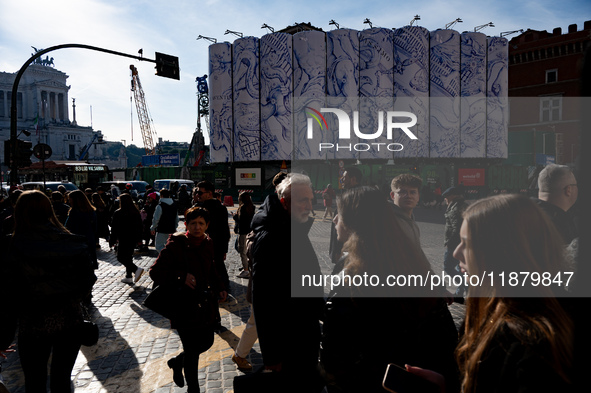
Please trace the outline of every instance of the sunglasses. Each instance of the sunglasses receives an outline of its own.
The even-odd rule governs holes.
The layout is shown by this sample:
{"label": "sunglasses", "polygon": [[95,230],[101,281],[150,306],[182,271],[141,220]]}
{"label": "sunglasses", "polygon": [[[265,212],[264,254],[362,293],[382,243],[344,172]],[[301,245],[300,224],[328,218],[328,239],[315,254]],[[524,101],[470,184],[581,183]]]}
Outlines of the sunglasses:
{"label": "sunglasses", "polygon": [[201,195],[205,193],[209,193],[211,191],[196,191],[196,194]]}

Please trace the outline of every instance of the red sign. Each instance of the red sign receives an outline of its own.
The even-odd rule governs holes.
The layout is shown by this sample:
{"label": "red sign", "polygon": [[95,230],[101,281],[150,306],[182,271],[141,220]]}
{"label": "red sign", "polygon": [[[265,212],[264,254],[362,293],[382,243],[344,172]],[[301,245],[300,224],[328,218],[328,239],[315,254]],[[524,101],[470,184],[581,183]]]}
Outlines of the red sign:
{"label": "red sign", "polygon": [[485,186],[485,169],[481,168],[477,169],[465,168],[458,168],[458,185],[462,184],[465,186]]}

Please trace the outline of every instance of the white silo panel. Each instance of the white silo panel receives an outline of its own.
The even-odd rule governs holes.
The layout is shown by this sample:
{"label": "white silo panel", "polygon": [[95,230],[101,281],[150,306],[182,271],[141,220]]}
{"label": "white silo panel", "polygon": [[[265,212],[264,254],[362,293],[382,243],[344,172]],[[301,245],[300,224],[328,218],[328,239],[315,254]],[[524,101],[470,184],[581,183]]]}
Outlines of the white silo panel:
{"label": "white silo panel", "polygon": [[260,91],[259,58],[259,39],[255,37],[244,37],[236,39],[233,43],[233,103],[234,125],[234,161],[260,161],[260,101],[259,97]]}
{"label": "white silo panel", "polygon": [[232,84],[232,49],[231,44],[227,42],[216,43],[209,46],[209,70],[208,85],[209,89],[210,155],[210,159],[212,163],[224,162],[229,162],[233,160],[233,143]]}
{"label": "white silo panel", "polygon": [[440,29],[431,32],[430,41],[430,158],[460,158],[460,35],[456,30]]}
{"label": "white silo panel", "polygon": [[501,37],[488,37],[487,82],[487,158],[508,158],[508,125],[509,117],[508,94],[508,40]]}
{"label": "white silo panel", "polygon": [[396,130],[395,141],[404,145],[404,150],[395,153],[395,157],[429,157],[429,63],[430,51],[429,42],[430,34],[428,30],[419,26],[406,26],[394,30],[394,91],[395,101],[394,106],[395,110],[413,113],[417,118],[417,124],[409,130],[418,138],[416,140],[410,139],[402,130]]}
{"label": "white silo panel", "polygon": [[[365,139],[360,137],[358,142],[369,144],[370,149],[359,153],[360,159],[370,159],[375,158],[392,159],[394,154],[385,147],[394,140],[387,138],[386,125],[386,112],[393,111],[394,95],[394,86],[393,77],[394,67],[393,30],[384,28],[372,28],[359,32],[360,74],[360,92],[359,119],[358,126],[361,134],[378,136]],[[382,126],[382,133],[378,135],[380,121]]]}
{"label": "white silo panel", "polygon": [[260,97],[261,125],[261,160],[265,161],[280,160],[292,160],[292,140],[293,128],[292,95],[293,91],[292,76],[292,35],[284,33],[273,33],[262,36],[260,40]]}

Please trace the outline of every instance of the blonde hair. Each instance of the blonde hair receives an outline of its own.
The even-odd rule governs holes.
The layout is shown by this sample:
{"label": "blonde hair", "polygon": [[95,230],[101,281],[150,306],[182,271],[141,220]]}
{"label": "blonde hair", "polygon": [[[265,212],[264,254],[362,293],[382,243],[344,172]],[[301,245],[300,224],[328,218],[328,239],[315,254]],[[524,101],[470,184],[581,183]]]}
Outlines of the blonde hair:
{"label": "blonde hair", "polygon": [[[528,287],[525,293],[518,293],[516,288],[501,287],[497,282],[497,286],[470,287],[465,320],[465,333],[456,351],[456,356],[462,375],[462,390],[466,393],[475,392],[479,365],[496,336],[507,330],[525,345],[546,345],[551,354],[550,363],[562,378],[568,382],[573,353],[573,321],[554,295],[551,288],[543,285]],[[471,256],[468,265],[471,276],[493,271],[497,278],[499,272],[522,272],[548,272],[554,277],[564,266],[564,253],[562,239],[547,216],[527,197],[515,194],[495,196],[478,201],[466,208],[464,216],[468,231],[465,248]]]}

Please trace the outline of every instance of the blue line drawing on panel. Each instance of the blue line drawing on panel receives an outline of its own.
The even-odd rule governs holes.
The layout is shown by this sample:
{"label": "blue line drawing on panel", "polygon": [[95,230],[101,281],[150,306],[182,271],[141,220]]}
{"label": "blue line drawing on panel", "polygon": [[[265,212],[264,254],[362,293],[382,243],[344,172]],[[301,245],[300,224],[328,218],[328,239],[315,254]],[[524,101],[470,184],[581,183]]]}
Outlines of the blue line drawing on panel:
{"label": "blue line drawing on panel", "polygon": [[413,113],[417,118],[417,123],[413,130],[417,136],[418,140],[409,140],[402,131],[396,131],[395,141],[404,144],[404,150],[395,153],[395,157],[429,157],[429,39],[430,35],[427,29],[417,26],[407,26],[402,28],[395,29],[393,38],[394,48],[394,107],[396,111],[405,111]]}
{"label": "blue line drawing on panel", "polygon": [[230,162],[233,158],[233,151],[232,136],[233,132],[232,113],[232,78],[231,43],[224,42],[210,45],[209,50],[209,92],[210,150],[210,158],[211,162]]}
{"label": "blue line drawing on panel", "polygon": [[260,161],[260,135],[259,78],[259,40],[255,37],[244,37],[233,41],[233,69],[234,101],[234,161]]}
{"label": "blue line drawing on panel", "polygon": [[501,37],[489,37],[488,41],[487,106],[487,158],[508,158],[508,93],[508,40]]}
{"label": "blue line drawing on panel", "polygon": [[452,158],[459,157],[460,136],[459,132],[460,118],[460,44],[459,32],[452,30],[436,30],[431,33],[430,46],[431,50],[430,67],[430,157],[441,157]]}
{"label": "blue line drawing on panel", "polygon": [[393,110],[394,95],[393,68],[393,45],[392,30],[383,28],[373,28],[364,30],[359,33],[360,72],[359,89],[360,106],[358,127],[363,134],[370,135],[377,132],[382,125],[382,132],[378,138],[364,139],[360,138],[360,143],[374,144],[369,150],[365,151],[365,146],[360,153],[360,158],[392,158],[393,153],[385,147],[394,141],[388,139],[385,130],[385,117],[387,112]]}
{"label": "blue line drawing on panel", "polygon": [[461,114],[460,137],[460,155],[464,158],[484,158],[486,154],[486,52],[486,35],[476,32],[466,32],[461,34]]}
{"label": "blue line drawing on panel", "polygon": [[284,33],[274,33],[263,36],[260,41],[261,85],[261,160],[291,160],[292,154],[292,35]]}
{"label": "blue line drawing on panel", "polygon": [[319,128],[314,131],[311,140],[307,138],[308,108],[312,108],[318,111],[325,106],[326,90],[326,36],[324,32],[316,31],[306,31],[297,33],[293,37],[293,46],[294,112],[294,160],[326,159],[326,154],[320,151],[319,146],[324,140],[324,135]]}
{"label": "blue line drawing on panel", "polygon": [[[345,111],[352,121],[354,111],[358,111],[359,103],[359,44],[358,31],[350,29],[337,29],[327,33],[327,106]],[[338,140],[338,133],[339,128],[336,116],[327,114],[328,127],[331,132],[331,143],[335,144],[334,157],[329,152],[327,158],[358,158],[357,153],[354,149],[354,145],[358,142],[358,138],[352,137],[347,140]]]}

